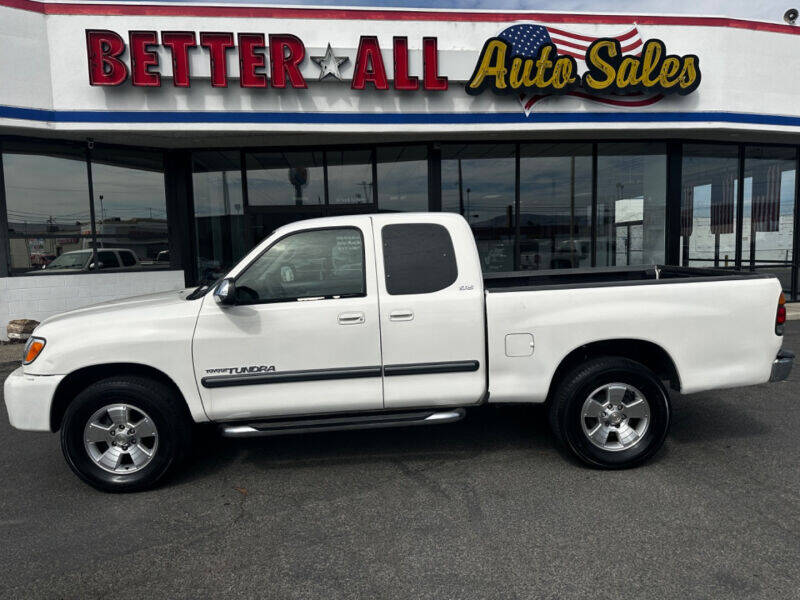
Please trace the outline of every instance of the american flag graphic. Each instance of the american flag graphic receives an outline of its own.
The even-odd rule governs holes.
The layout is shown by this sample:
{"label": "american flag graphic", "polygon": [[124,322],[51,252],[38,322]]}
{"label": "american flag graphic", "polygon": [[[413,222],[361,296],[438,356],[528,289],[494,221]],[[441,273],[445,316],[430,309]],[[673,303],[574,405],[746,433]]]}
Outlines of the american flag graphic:
{"label": "american flag graphic", "polygon": [[767,168],[766,175],[762,173],[758,181],[754,176],[753,192],[751,208],[752,230],[758,232],[779,232],[781,170],[780,165],[774,164]]}
{"label": "american flag graphic", "polygon": [[726,174],[722,181],[722,189],[721,194],[715,195],[712,194],[711,203],[711,211],[710,228],[713,235],[734,233],[734,219],[736,195],[736,182],[737,176],[733,174]]}
{"label": "american flag graphic", "polygon": [[[592,42],[601,38],[613,38],[619,40],[623,54],[636,56],[640,55],[643,42],[638,28],[635,24],[632,28],[618,35],[607,35],[594,37],[569,32],[564,30],[537,24],[524,23],[514,25],[504,30],[497,36],[511,46],[512,55],[528,58],[536,58],[541,47],[548,44],[553,44],[560,55],[567,55],[576,59],[579,75],[587,69],[584,61],[586,51]],[[650,96],[640,94],[614,97],[604,97],[574,91],[568,93],[571,95],[613,106],[628,107],[640,107],[652,104],[663,98],[661,94]],[[520,94],[520,101],[526,114],[529,115],[534,104],[547,96],[543,95]]]}

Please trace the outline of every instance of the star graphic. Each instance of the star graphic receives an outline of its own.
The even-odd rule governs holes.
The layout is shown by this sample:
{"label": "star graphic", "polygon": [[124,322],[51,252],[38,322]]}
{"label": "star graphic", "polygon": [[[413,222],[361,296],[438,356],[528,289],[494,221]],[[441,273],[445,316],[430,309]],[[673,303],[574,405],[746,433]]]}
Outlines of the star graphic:
{"label": "star graphic", "polygon": [[333,76],[336,79],[341,81],[342,78],[339,67],[349,61],[349,57],[336,57],[333,52],[330,43],[328,43],[326,52],[324,56],[312,56],[311,59],[314,63],[318,65],[321,70],[319,76],[319,80],[322,80],[329,76]]}

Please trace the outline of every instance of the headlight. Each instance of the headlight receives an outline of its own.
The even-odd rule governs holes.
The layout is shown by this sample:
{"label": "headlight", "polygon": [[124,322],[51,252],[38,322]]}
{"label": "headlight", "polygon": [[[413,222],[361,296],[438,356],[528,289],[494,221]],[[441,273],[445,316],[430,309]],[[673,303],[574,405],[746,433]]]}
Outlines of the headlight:
{"label": "headlight", "polygon": [[46,343],[46,339],[31,336],[28,340],[25,346],[23,354],[23,365],[27,365],[33,362],[40,354],[44,348]]}

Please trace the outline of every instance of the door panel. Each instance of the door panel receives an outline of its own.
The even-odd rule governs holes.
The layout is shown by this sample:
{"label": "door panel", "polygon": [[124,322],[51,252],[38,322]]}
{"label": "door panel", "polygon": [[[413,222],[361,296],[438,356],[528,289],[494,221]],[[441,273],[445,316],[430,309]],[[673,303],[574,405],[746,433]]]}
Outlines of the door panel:
{"label": "door panel", "polygon": [[[486,392],[485,342],[482,287],[480,281],[470,281],[471,274],[480,273],[477,255],[454,256],[454,247],[475,248],[468,228],[449,228],[454,221],[452,215],[425,215],[426,227],[408,227],[407,219],[401,224],[395,216],[373,216],[374,235],[381,254],[376,262],[379,282],[382,344],[384,368],[384,404],[387,410],[418,406],[461,405],[479,402]],[[441,262],[453,259],[458,263],[451,268]],[[416,289],[424,289],[427,293],[413,293]]]}
{"label": "door panel", "polygon": [[[330,297],[289,300],[279,294],[281,301],[225,306],[218,305],[211,295],[206,296],[199,316],[193,344],[195,371],[205,410],[212,420],[228,420],[343,411],[382,409],[381,357],[376,278],[371,260],[365,262],[366,272],[362,285],[367,294],[354,297]],[[237,282],[247,283],[251,293],[262,293],[257,282],[275,277],[285,295],[318,272],[319,280],[303,288],[311,296],[326,294],[340,284],[347,293],[354,292],[352,233],[345,233],[329,258],[322,259],[297,251],[285,253],[287,263],[276,262],[265,267],[257,261],[237,277]],[[372,236],[367,219],[358,219],[368,225],[360,228],[365,248],[372,249]],[[259,269],[264,272],[260,279],[251,275]],[[281,238],[276,238],[269,249],[277,248]],[[302,223],[295,226],[298,233],[302,231]],[[263,256],[270,260],[269,250]],[[328,282],[327,290],[320,282]],[[309,270],[314,263],[317,271]]]}

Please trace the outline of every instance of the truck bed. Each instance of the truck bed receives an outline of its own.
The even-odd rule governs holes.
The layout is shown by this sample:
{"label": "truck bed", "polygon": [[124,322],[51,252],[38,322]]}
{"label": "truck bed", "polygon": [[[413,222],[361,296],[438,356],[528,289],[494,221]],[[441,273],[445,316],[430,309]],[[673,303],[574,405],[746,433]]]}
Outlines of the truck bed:
{"label": "truck bed", "polygon": [[711,281],[768,278],[775,277],[768,273],[744,271],[735,271],[730,269],[686,267],[661,265],[647,265],[597,268],[548,270],[542,271],[522,271],[484,274],[484,289],[489,292],[506,292],[539,289],[554,289],[673,283],[700,281]]}

